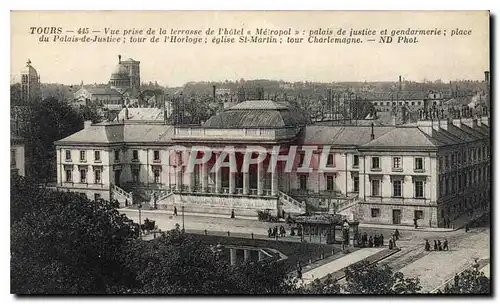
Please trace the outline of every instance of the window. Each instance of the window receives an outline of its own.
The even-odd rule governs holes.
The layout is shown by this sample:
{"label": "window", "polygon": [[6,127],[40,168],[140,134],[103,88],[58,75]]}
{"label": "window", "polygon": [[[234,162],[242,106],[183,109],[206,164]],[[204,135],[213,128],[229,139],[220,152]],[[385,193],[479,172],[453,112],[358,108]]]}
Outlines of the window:
{"label": "window", "polygon": [[353,167],[357,168],[358,166],[359,168],[359,155],[353,155]]}
{"label": "window", "polygon": [[[415,158],[415,170],[424,170],[423,158],[419,157]],[[447,161],[447,158],[446,159]]]}
{"label": "window", "polygon": [[372,157],[372,169],[380,169],[380,158],[378,157]]}
{"label": "window", "polygon": [[443,157],[439,157],[439,170],[442,171],[444,170],[444,164]]}
{"label": "window", "polygon": [[414,185],[415,197],[416,198],[423,198],[424,196],[424,182],[422,181],[415,181]]}
{"label": "window", "polygon": [[334,176],[330,175],[327,175],[326,178],[327,190],[329,191],[333,191],[334,189]]}
{"label": "window", "polygon": [[80,151],[80,161],[85,161],[86,159],[86,151]]}
{"label": "window", "polygon": [[411,105],[414,106],[415,104],[414,100],[413,102],[412,100]]}
{"label": "window", "polygon": [[462,176],[460,173],[458,176],[458,189],[461,190],[462,186]]}
{"label": "window", "polygon": [[378,208],[371,208],[371,217],[380,217],[380,209]]}
{"label": "window", "polygon": [[400,180],[393,180],[393,196],[396,197],[401,197],[402,195],[402,181]]}
{"label": "window", "polygon": [[16,165],[16,151],[17,150],[13,149],[11,151],[11,166],[15,167]]}
{"label": "window", "polygon": [[96,201],[96,202],[100,200],[101,200],[101,195],[97,193],[95,193],[94,196],[94,201]]}
{"label": "window", "polygon": [[458,152],[457,161],[457,165],[460,166],[461,166],[461,162],[462,158],[461,160],[462,157],[460,152]]}
{"label": "window", "polygon": [[160,183],[160,170],[158,169],[156,169],[153,171],[154,175],[154,183],[158,183],[156,184]]}
{"label": "window", "polygon": [[139,181],[139,169],[137,168],[133,168],[132,171],[132,176],[133,182],[138,183]]}
{"label": "window", "polygon": [[451,180],[451,191],[453,192],[457,191],[457,183],[456,178],[454,175]]}
{"label": "window", "polygon": [[304,165],[304,161],[305,155],[303,154],[299,154],[299,164],[302,168]]}
{"label": "window", "polygon": [[329,166],[334,166],[334,155],[335,154],[331,153],[329,155],[328,153],[327,164]]}
{"label": "window", "polygon": [[94,158],[96,162],[99,162],[101,160],[100,155],[100,151],[94,151]]}
{"label": "window", "polygon": [[94,176],[95,182],[96,184],[100,184],[101,182],[101,170],[99,169],[94,169]]}
{"label": "window", "polygon": [[354,176],[353,179],[353,192],[359,192],[359,176]]}
{"label": "window", "polygon": [[66,182],[72,182],[72,171],[71,169],[67,169],[65,170],[66,176]]}
{"label": "window", "polygon": [[372,180],[371,183],[372,196],[380,196],[380,180]]}
{"label": "window", "polygon": [[120,152],[119,150],[115,150],[114,153],[114,160],[115,162],[119,162],[120,160]]}
{"label": "window", "polygon": [[422,210],[415,210],[414,213],[414,218],[417,219],[424,219],[423,212]]}
{"label": "window", "polygon": [[299,189],[302,190],[307,190],[307,181],[308,177],[305,175],[300,175],[299,178]]}
{"label": "window", "polygon": [[393,157],[393,169],[402,169],[402,162],[401,157]]}
{"label": "window", "polygon": [[82,183],[86,183],[87,181],[87,170],[85,169],[80,169],[80,182]]}
{"label": "window", "polygon": [[138,150],[134,150],[132,151],[133,153],[133,160],[138,160],[139,159],[138,156]]}
{"label": "window", "polygon": [[69,161],[71,160],[71,151],[69,150],[65,150],[65,158],[68,162]]}
{"label": "window", "polygon": [[456,158],[454,152],[451,156],[451,166],[454,167],[455,167],[456,163]]}
{"label": "window", "polygon": [[159,161],[160,159],[160,151],[158,150],[154,150],[154,161]]}

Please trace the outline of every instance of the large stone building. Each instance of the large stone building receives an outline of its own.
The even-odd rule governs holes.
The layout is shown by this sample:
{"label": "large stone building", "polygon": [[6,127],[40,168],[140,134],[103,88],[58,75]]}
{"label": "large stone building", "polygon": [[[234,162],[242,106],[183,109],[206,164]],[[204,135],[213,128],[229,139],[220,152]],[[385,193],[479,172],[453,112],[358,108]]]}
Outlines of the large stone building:
{"label": "large stone building", "polygon": [[[363,222],[386,224],[412,224],[414,218],[420,219],[419,225],[437,227],[462,216],[474,209],[489,208],[490,178],[490,139],[488,118],[473,118],[428,120],[405,126],[332,126],[312,124],[304,113],[288,103],[265,100],[254,100],[240,103],[215,115],[200,126],[171,126],[159,121],[124,120],[117,122],[87,125],[84,129],[55,143],[57,148],[57,176],[58,188],[84,193],[90,198],[117,199],[122,205],[140,202],[149,202],[156,207],[171,209],[181,206],[188,212],[230,214],[233,209],[236,215],[256,215],[257,210],[269,210],[276,214],[300,214],[307,211],[339,213],[354,217]],[[260,159],[255,163],[248,164],[247,154],[250,160]],[[232,169],[222,164],[235,163]],[[200,161],[193,165],[185,159]]]}
{"label": "large stone building", "polygon": [[140,94],[140,62],[130,58],[124,61],[121,60],[121,55],[118,55],[118,63],[111,75],[107,86],[86,86],[82,85],[80,89],[74,93],[74,102],[78,104],[84,104],[91,103],[109,110],[120,110],[126,105],[130,105],[137,102]]}

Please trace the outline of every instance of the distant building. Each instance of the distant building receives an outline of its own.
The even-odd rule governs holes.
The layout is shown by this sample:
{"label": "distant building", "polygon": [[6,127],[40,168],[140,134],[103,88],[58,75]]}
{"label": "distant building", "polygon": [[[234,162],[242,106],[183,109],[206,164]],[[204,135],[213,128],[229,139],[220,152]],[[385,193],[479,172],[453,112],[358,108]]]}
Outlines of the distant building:
{"label": "distant building", "polygon": [[37,72],[35,68],[31,64],[31,60],[28,59],[26,66],[21,72],[21,99],[24,104],[31,102],[41,100],[40,81],[40,77]]}
{"label": "distant building", "polygon": [[80,89],[74,93],[74,102],[78,104],[83,104],[92,103],[108,110],[121,110],[125,106],[129,106],[137,103],[140,95],[140,62],[130,58],[124,61],[121,60],[121,55],[118,55],[118,63],[111,75],[107,86],[103,87],[91,86],[86,86],[82,85]]}

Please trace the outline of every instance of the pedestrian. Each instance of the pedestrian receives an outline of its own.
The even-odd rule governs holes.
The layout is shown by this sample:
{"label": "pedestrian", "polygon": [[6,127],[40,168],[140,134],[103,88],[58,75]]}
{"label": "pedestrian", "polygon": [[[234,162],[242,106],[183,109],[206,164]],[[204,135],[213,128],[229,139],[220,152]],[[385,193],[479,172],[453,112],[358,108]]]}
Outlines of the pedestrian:
{"label": "pedestrian", "polygon": [[231,212],[231,218],[234,219],[235,217],[234,208]]}
{"label": "pedestrian", "polygon": [[384,237],[382,233],[380,236],[380,246],[384,246]]}
{"label": "pedestrian", "polygon": [[475,258],[475,262],[474,262],[473,266],[477,271],[479,269],[479,265],[480,266],[477,258]]}
{"label": "pedestrian", "polygon": [[391,239],[389,239],[389,249],[391,249],[392,250],[394,246],[393,245],[393,240]]}
{"label": "pedestrian", "polygon": [[425,251],[430,251],[430,244],[428,240],[426,238],[425,243]]}
{"label": "pedestrian", "polygon": [[393,237],[393,244],[394,248],[397,248],[397,243],[396,238]]}
{"label": "pedestrian", "polygon": [[418,219],[416,218],[415,217],[413,221],[414,223],[414,228],[417,229],[418,227],[418,221],[417,223]]}
{"label": "pedestrian", "polygon": [[175,205],[174,207],[174,211],[173,215],[176,216],[177,216],[177,209]]}
{"label": "pedestrian", "polygon": [[282,218],[285,219],[286,217],[286,213],[283,209],[282,214]]}
{"label": "pedestrian", "polygon": [[468,232],[469,231],[469,227],[467,223],[465,226],[465,232]]}
{"label": "pedestrian", "polygon": [[438,249],[438,244],[436,240],[434,240],[434,251],[437,251]]}
{"label": "pedestrian", "polygon": [[448,242],[447,239],[445,239],[443,245],[443,250],[449,251],[447,250],[449,250],[448,246]]}
{"label": "pedestrian", "polygon": [[268,237],[271,238],[272,236],[272,230],[270,226],[268,229]]}
{"label": "pedestrian", "polygon": [[442,245],[440,240],[436,241],[438,242],[438,251],[442,251]]}
{"label": "pedestrian", "polygon": [[399,230],[397,228],[394,233],[395,239],[395,240],[399,240],[400,234]]}
{"label": "pedestrian", "polygon": [[373,245],[373,238],[371,235],[368,240],[368,247],[373,247],[374,243]]}
{"label": "pedestrian", "polygon": [[362,247],[365,247],[367,245],[368,237],[366,232],[364,232],[361,238],[362,243]]}

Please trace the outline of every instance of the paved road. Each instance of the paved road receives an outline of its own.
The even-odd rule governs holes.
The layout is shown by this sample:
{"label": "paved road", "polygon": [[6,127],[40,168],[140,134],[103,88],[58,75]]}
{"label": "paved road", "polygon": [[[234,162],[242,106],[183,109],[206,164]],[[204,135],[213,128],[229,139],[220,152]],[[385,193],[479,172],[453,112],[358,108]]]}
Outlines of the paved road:
{"label": "paved road", "polygon": [[[466,234],[463,229],[449,232],[435,231],[409,230],[400,231],[401,235],[398,245],[402,250],[381,262],[389,264],[394,270],[398,270],[408,276],[419,277],[425,293],[432,290],[451,278],[469,264],[474,263],[474,258],[483,259],[489,258],[490,234],[490,228],[473,228]],[[220,234],[229,231],[234,234],[252,234],[266,236],[268,228],[276,225],[276,224],[247,219],[234,219],[219,217],[210,217],[186,215],[184,219],[185,229],[189,231],[205,231],[216,231]],[[155,221],[159,228],[163,230],[174,229],[177,222],[182,228],[182,216],[173,216],[168,214],[148,213],[142,212],[142,219],[148,218]],[[425,252],[424,247],[425,239],[429,239],[432,245],[434,239],[444,240],[445,238],[449,241],[450,251],[434,252]],[[360,227],[362,233],[366,231],[368,235],[383,234],[386,241],[394,233],[394,229]],[[135,221],[138,221],[138,212],[133,210],[125,210],[125,214]],[[286,240],[294,238],[287,236]]]}

